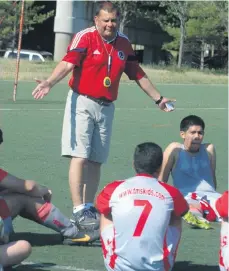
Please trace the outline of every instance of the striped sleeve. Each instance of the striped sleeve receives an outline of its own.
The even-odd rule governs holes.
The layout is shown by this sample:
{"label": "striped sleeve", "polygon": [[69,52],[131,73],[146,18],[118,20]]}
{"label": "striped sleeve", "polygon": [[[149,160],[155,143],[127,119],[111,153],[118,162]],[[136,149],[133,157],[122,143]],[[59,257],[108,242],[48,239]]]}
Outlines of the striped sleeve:
{"label": "striped sleeve", "polygon": [[67,54],[63,57],[62,61],[68,62],[80,67],[82,59],[86,56],[88,45],[88,34],[91,32],[90,29],[85,29],[75,34],[71,42],[68,47],[67,52]]}
{"label": "striped sleeve", "polygon": [[221,197],[217,199],[216,204],[215,203],[216,207],[216,208],[219,214],[222,218],[228,218],[229,216],[228,208],[229,210],[228,203],[229,191],[225,191]]}
{"label": "striped sleeve", "polygon": [[96,202],[96,207],[98,211],[102,214],[107,215],[111,213],[110,202],[111,197],[116,188],[122,183],[124,182],[122,181],[117,181],[113,182],[104,187],[104,188],[99,194],[97,197]]}
{"label": "striped sleeve", "polygon": [[178,189],[168,184],[161,182],[159,182],[169,193],[173,200],[174,206],[174,212],[176,216],[181,216],[185,215],[188,211],[189,210],[189,206],[187,202],[184,197]]}

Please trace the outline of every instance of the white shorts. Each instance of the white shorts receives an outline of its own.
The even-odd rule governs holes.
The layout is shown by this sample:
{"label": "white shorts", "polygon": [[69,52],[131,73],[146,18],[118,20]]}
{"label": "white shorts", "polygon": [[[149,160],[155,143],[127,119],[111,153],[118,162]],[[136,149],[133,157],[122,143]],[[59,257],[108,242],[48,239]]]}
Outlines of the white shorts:
{"label": "white shorts", "polygon": [[115,108],[113,103],[107,106],[99,104],[84,96],[70,90],[69,91],[66,103],[63,125],[62,136],[62,156],[73,157],[78,157],[85,158],[98,163],[104,163],[108,157],[111,137],[112,129],[112,125],[114,114],[114,110]]}
{"label": "white shorts", "polygon": [[207,200],[210,205],[215,212],[215,215],[216,213],[218,220],[220,216],[219,215],[215,205],[216,204],[216,200],[221,196],[221,194],[217,192],[210,192],[194,191],[196,192],[188,193],[185,197],[186,201],[190,204],[194,201],[196,201],[192,199],[192,194],[195,193],[197,194],[197,196],[206,200]]}
{"label": "white shorts", "polygon": [[[113,268],[110,267],[110,263],[112,262],[112,257],[114,254],[114,248],[115,244],[114,240],[115,238],[114,233],[114,229],[113,225],[108,225],[101,233],[101,238],[103,254],[104,262],[105,266],[108,271],[133,271],[135,270],[127,265],[126,264],[127,260],[120,257],[117,257],[117,265]],[[167,257],[164,259],[160,261],[154,262],[153,265],[152,270],[159,271],[171,271],[174,265],[181,236],[181,229],[174,226],[169,226],[167,232],[166,236],[167,252]],[[136,253],[138,252],[133,252]]]}

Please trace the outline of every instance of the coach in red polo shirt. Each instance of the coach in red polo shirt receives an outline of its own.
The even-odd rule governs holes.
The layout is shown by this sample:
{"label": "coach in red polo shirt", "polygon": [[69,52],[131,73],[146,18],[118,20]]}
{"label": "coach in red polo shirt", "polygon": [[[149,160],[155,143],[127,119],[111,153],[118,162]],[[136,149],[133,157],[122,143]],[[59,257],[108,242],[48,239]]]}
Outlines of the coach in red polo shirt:
{"label": "coach in red polo shirt", "polygon": [[114,111],[114,106],[113,102],[117,99],[119,83],[123,72],[126,73],[130,80],[134,80],[143,90],[157,105],[162,111],[171,111],[166,107],[166,103],[172,100],[163,97],[155,88],[137,62],[135,55],[130,42],[126,36],[118,31],[119,15],[118,11],[114,4],[108,1],[97,2],[96,14],[94,20],[95,26],[86,29],[76,34],[69,46],[66,54],[54,70],[51,76],[46,81],[40,81],[33,93],[34,99],[41,99],[48,94],[51,88],[68,74],[72,71],[72,76],[69,82],[70,90],[68,94],[66,105],[63,125],[62,142],[62,156],[71,157],[69,173],[69,180],[70,188],[73,204],[73,220],[82,227],[89,228],[95,228],[99,227],[99,218],[98,214],[93,206],[94,199],[98,186],[100,178],[100,170],[101,164],[105,162],[108,157]]}

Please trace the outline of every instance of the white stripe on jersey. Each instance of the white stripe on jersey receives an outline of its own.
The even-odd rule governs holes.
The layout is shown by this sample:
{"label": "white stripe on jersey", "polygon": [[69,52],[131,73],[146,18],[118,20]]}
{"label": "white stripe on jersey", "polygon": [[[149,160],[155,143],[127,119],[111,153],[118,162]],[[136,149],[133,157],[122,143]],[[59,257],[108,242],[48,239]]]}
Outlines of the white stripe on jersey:
{"label": "white stripe on jersey", "polygon": [[73,41],[72,42],[70,49],[71,50],[77,47],[77,46],[80,41],[80,40],[84,34],[91,32],[94,32],[96,29],[94,25],[93,27],[89,28],[87,28],[81,31],[76,34]]}

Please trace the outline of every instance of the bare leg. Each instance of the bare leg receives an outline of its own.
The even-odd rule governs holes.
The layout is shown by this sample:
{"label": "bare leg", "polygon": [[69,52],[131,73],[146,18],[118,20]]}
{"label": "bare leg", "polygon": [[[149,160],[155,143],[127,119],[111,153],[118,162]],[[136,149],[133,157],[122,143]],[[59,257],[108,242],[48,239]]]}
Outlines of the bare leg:
{"label": "bare leg", "polygon": [[11,213],[13,218],[19,215],[25,218],[29,219],[38,223],[54,230],[60,233],[65,237],[73,237],[77,235],[78,231],[77,227],[70,222],[69,218],[62,214],[59,209],[52,204],[44,201],[42,198],[31,197],[26,195],[16,194],[17,193],[13,194],[7,195],[4,198]]}
{"label": "bare leg", "polygon": [[69,183],[71,196],[74,208],[75,207],[81,205],[83,202],[83,183],[85,167],[87,160],[83,158],[79,158],[73,157],[71,160],[70,164],[69,173]]}
{"label": "bare leg", "polygon": [[86,170],[85,175],[84,194],[83,203],[93,203],[95,198],[95,195],[97,191],[100,179],[100,174],[101,164],[96,162],[88,161],[87,164],[87,172]]}
{"label": "bare leg", "polygon": [[0,248],[0,264],[4,266],[4,267],[13,265],[18,264],[28,257],[31,253],[32,249],[30,244],[28,242],[23,240],[19,240],[19,241],[8,243],[10,244],[1,245]]}
{"label": "bare leg", "polygon": [[12,193],[10,194],[4,195],[4,199],[10,211],[10,214],[12,218],[14,218],[24,210],[26,203],[25,198],[28,197],[22,194]]}

